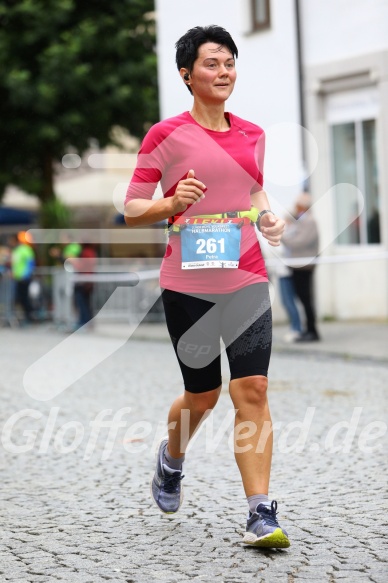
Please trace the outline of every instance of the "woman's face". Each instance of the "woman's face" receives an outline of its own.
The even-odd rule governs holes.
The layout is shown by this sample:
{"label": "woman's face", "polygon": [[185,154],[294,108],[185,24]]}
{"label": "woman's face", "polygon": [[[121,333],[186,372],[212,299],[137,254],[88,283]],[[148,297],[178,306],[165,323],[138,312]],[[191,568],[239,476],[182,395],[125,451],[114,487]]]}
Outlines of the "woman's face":
{"label": "woman's face", "polygon": [[[216,103],[222,103],[227,100],[233,90],[237,75],[236,72],[234,58],[227,47],[218,45],[210,42],[200,46],[198,50],[198,56],[194,63],[190,78],[190,86],[195,97],[201,99],[201,101]],[[183,74],[187,71],[183,70]]]}

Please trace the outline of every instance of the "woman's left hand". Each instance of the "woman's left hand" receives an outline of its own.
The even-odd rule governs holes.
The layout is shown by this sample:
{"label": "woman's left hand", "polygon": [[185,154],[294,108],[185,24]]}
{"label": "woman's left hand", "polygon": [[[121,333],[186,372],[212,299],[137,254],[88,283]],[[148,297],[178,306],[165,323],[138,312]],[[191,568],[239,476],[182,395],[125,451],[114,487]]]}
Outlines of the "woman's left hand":
{"label": "woman's left hand", "polygon": [[265,239],[266,238],[271,246],[279,246],[282,235],[284,231],[285,225],[285,221],[277,217],[271,213],[266,213],[261,217],[260,222],[260,231]]}

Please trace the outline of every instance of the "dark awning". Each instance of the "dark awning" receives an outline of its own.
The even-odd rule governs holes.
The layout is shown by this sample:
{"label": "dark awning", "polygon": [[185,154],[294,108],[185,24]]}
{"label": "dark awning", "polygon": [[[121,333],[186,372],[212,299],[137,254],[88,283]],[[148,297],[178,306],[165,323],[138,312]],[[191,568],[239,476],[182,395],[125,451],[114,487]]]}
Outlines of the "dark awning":
{"label": "dark awning", "polygon": [[37,218],[36,213],[30,211],[22,210],[10,207],[0,207],[0,225],[31,225],[37,223]]}

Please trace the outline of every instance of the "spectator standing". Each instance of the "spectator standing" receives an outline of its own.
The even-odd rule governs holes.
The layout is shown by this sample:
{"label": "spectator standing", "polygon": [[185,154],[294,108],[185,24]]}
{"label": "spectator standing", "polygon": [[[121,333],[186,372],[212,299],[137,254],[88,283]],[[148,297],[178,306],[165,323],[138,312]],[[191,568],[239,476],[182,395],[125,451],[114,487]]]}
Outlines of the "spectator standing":
{"label": "spectator standing", "polygon": [[[318,253],[318,231],[317,224],[310,209],[312,202],[311,195],[303,191],[298,197],[295,204],[295,221],[285,231],[282,240],[289,253],[290,258],[315,258]],[[313,294],[313,282],[314,264],[306,261],[306,265],[292,267],[292,274],[293,282],[296,294],[302,304],[306,319],[306,328],[300,336],[295,339],[296,342],[308,342],[320,340],[316,325],[316,317]]]}
{"label": "spectator standing", "polygon": [[276,273],[278,277],[278,283],[280,294],[281,302],[287,314],[289,320],[290,328],[284,337],[284,341],[288,342],[292,342],[296,340],[301,336],[302,332],[301,320],[296,302],[296,294],[294,285],[292,269],[286,265],[286,259],[288,255],[288,251],[284,245],[280,245],[278,257],[279,260],[276,265]]}
{"label": "spectator standing", "polygon": [[11,237],[10,242],[11,250],[11,266],[12,276],[15,283],[15,303],[18,303],[23,309],[25,321],[30,322],[33,320],[32,315],[32,306],[29,294],[29,288],[36,263],[35,258],[35,254],[28,235],[23,231]]}
{"label": "spectator standing", "polygon": [[[89,281],[77,281],[74,286],[74,300],[78,315],[77,329],[89,323],[93,319],[92,302],[93,282]],[[72,260],[75,271],[83,275],[92,274],[95,270],[97,255],[95,250],[90,244],[84,244],[80,249],[80,253],[78,257]]]}

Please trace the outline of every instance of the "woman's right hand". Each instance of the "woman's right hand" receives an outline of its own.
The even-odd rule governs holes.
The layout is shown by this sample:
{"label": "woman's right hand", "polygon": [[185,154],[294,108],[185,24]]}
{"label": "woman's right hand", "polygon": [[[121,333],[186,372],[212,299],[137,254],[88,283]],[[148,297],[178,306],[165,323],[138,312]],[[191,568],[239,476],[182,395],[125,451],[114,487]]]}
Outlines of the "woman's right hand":
{"label": "woman's right hand", "polygon": [[195,178],[195,172],[191,169],[188,173],[186,178],[178,182],[177,188],[172,198],[173,215],[185,211],[189,205],[195,204],[205,197],[204,190],[206,190],[206,186],[200,181]]}

